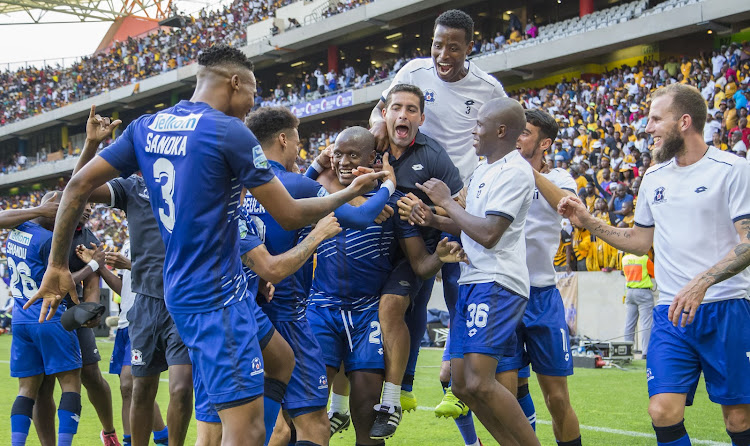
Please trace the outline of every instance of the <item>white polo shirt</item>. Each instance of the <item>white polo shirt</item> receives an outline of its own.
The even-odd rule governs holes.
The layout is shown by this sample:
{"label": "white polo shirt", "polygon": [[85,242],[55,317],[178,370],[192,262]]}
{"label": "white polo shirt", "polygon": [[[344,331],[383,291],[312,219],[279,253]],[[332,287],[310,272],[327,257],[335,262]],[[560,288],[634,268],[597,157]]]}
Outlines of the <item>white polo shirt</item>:
{"label": "white polo shirt", "polygon": [[474,150],[472,132],[475,127],[479,108],[486,102],[492,99],[507,96],[500,82],[494,77],[484,72],[470,61],[466,61],[468,72],[464,78],[455,82],[444,82],[437,76],[432,57],[411,60],[399,70],[391,84],[381,95],[383,102],[391,88],[397,84],[403,83],[415,85],[421,89],[425,97],[425,121],[419,130],[434,139],[444,148],[459,171],[462,180],[465,184],[476,168],[479,160]]}
{"label": "white polo shirt", "polygon": [[[127,314],[129,310],[134,304],[135,294],[132,290],[131,275],[131,271],[123,268],[122,273],[122,283],[120,309],[118,324],[118,329],[124,328],[129,326],[129,322],[127,318]],[[128,240],[123,244],[122,253],[124,255],[129,259],[131,258],[130,247],[130,241]],[[103,265],[100,267],[107,267]]]}
{"label": "white polo shirt", "polygon": [[[559,247],[560,233],[562,226],[562,218],[540,193],[535,187],[531,204],[526,221],[525,231],[526,237],[526,264],[528,268],[531,287],[544,287],[555,285],[554,257]],[[576,192],[577,184],[570,174],[564,169],[556,168],[543,175],[556,186],[564,190]]]}
{"label": "white polo shirt", "polygon": [[[750,163],[746,160],[711,146],[701,160],[689,166],[681,167],[673,160],[653,166],[644,175],[639,192],[635,214],[634,224],[643,227],[654,227],[655,275],[661,290],[658,305],[669,305],[677,293],[693,279],[716,264],[740,242],[734,225],[735,221],[750,217]],[[746,270],[709,288],[703,301],[705,303],[731,299],[747,298],[750,285],[750,270]]]}
{"label": "white polo shirt", "polygon": [[525,225],[535,186],[532,168],[516,149],[491,165],[485,160],[480,163],[469,182],[466,201],[466,211],[472,215],[482,217],[489,215],[497,215],[510,219],[511,223],[495,246],[488,250],[464,233],[461,234],[461,240],[470,264],[461,264],[461,275],[458,284],[466,284],[495,282],[520,295],[529,298],[529,273],[526,263],[526,254]]}

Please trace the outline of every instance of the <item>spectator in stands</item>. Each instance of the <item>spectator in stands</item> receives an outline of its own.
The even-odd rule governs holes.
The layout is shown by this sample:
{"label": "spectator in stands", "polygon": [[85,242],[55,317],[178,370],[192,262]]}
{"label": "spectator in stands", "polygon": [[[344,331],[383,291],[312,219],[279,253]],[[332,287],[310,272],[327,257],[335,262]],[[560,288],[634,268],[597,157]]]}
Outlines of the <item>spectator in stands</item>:
{"label": "spectator in stands", "polygon": [[732,151],[739,156],[746,157],[748,151],[746,143],[743,141],[742,132],[738,130],[731,133],[731,139]]}

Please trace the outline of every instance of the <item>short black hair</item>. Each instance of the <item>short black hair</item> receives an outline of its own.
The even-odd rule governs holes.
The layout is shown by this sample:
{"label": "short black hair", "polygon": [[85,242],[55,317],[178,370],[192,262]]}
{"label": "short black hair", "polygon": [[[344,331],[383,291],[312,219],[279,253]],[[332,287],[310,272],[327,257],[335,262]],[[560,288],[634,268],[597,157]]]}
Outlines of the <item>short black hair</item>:
{"label": "short black hair", "polygon": [[474,23],[472,18],[464,12],[456,9],[451,9],[440,14],[436,20],[433,30],[439,25],[441,25],[447,28],[458,29],[464,30],[466,37],[466,43],[471,42],[474,34]]}
{"label": "short black hair", "polygon": [[420,113],[424,113],[425,102],[424,95],[421,89],[415,85],[402,83],[394,86],[389,92],[385,99],[385,108],[387,109],[391,101],[392,95],[396,93],[403,92],[411,93],[417,96],[419,100]]}
{"label": "short black hair", "polygon": [[288,108],[282,107],[262,107],[248,115],[245,122],[247,126],[261,143],[265,143],[286,129],[293,129],[297,128],[299,124],[299,120]]}
{"label": "short black hair", "polygon": [[254,65],[241,50],[238,49],[225,44],[216,44],[203,51],[198,57],[198,62],[200,66],[209,67],[225,65],[231,65],[244,67],[251,71],[254,71]]}
{"label": "short black hair", "polygon": [[525,110],[526,122],[540,129],[542,136],[546,138],[550,138],[553,142],[557,138],[559,130],[556,120],[548,113],[538,109],[533,109],[529,110]]}

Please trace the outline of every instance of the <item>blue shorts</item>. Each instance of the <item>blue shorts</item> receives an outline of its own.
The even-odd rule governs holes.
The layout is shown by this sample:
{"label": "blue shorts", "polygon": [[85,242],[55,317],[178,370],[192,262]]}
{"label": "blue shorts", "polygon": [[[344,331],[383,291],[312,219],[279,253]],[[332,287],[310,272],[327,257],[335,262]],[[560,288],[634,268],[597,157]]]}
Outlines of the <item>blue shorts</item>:
{"label": "blue shorts", "polygon": [[450,328],[451,341],[450,346],[450,358],[463,358],[466,353],[477,353],[493,357],[499,361],[505,356],[514,355],[517,347],[516,330],[522,319],[527,302],[526,298],[510,291],[495,282],[459,285],[459,297],[456,308],[455,322]]}
{"label": "blue shorts", "polygon": [[49,375],[82,368],[82,359],[79,343],[75,332],[69,332],[64,329],[59,321],[50,322],[23,324],[12,324],[12,339],[10,361],[10,371],[12,377],[22,378],[44,374]]}
{"label": "blue shorts", "polygon": [[127,326],[123,328],[118,328],[116,332],[114,345],[112,355],[110,360],[109,373],[116,375],[121,375],[122,367],[127,366],[131,366],[131,345]]}
{"label": "blue shorts", "polygon": [[518,378],[530,378],[530,368],[531,367],[527,366],[525,367],[524,367],[518,371]]}
{"label": "blue shorts", "polygon": [[209,399],[200,377],[196,372],[194,367],[192,375],[193,377],[194,392],[195,406],[195,417],[197,421],[212,423],[221,423],[221,420],[216,410],[209,400]]}
{"label": "blue shorts", "polygon": [[742,298],[702,304],[697,311],[693,322],[684,328],[674,327],[668,318],[668,305],[655,306],[653,313],[654,318],[647,359],[647,382],[650,397],[662,393],[687,393],[687,405],[691,405],[701,372],[704,376],[707,392],[711,401],[723,405],[750,404],[750,363],[748,356],[750,349],[750,301]]}
{"label": "blue shorts", "polygon": [[257,338],[257,326],[252,305],[256,305],[247,298],[236,303],[213,311],[193,314],[189,313],[174,313],[173,318],[180,336],[189,350],[194,374],[198,374],[211,404],[217,407],[252,399],[263,394],[264,384],[263,361]]}
{"label": "blue shorts", "polygon": [[541,288],[531,287],[529,300],[524,313],[522,322],[518,327],[517,332],[518,344],[515,355],[504,357],[498,364],[497,372],[521,369],[531,364],[536,373],[549,376],[569,376],[573,374],[573,363],[569,348],[569,335],[562,298],[555,285]]}
{"label": "blue shorts", "polygon": [[381,341],[381,332],[377,308],[363,311],[351,311],[310,305],[307,310],[307,317],[314,335],[320,345],[325,346],[322,355],[325,365],[337,369],[343,361],[346,373],[366,369],[384,371],[383,347]]}
{"label": "blue shorts", "polygon": [[[295,360],[295,366],[282,403],[282,407],[289,412],[292,418],[304,413],[309,413],[320,408],[325,408],[328,401],[328,387],[326,367],[323,361],[323,353],[315,337],[307,320],[279,322],[275,324],[277,330],[293,349]],[[303,413],[295,414],[298,410]],[[300,409],[313,409],[302,411]]]}
{"label": "blue shorts", "polygon": [[274,326],[266,314],[262,309],[260,305],[255,302],[251,302],[250,304],[253,308],[254,315],[258,329],[257,336],[260,348],[263,351],[273,336],[275,330]]}

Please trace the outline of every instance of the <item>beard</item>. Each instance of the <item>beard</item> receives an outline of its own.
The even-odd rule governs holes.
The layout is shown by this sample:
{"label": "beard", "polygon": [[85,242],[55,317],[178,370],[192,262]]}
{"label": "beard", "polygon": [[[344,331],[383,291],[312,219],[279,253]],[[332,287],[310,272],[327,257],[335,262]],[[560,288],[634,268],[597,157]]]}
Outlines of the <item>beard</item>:
{"label": "beard", "polygon": [[684,140],[675,128],[668,133],[663,139],[661,147],[655,150],[653,154],[653,160],[657,163],[662,163],[670,160],[676,156],[680,155],[685,152]]}

